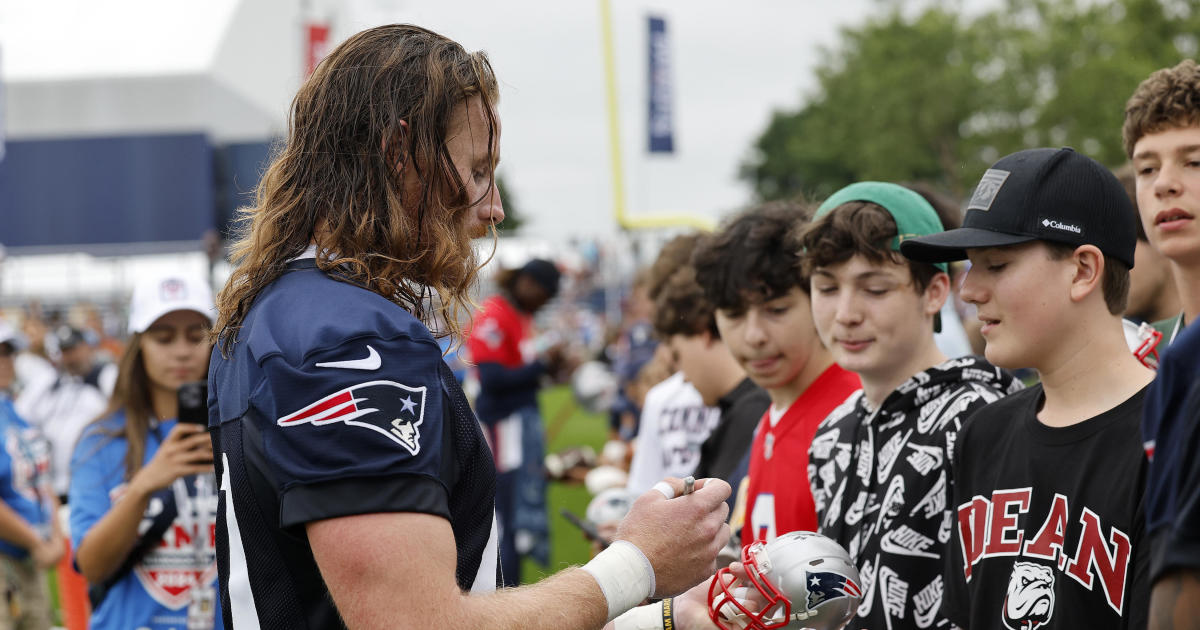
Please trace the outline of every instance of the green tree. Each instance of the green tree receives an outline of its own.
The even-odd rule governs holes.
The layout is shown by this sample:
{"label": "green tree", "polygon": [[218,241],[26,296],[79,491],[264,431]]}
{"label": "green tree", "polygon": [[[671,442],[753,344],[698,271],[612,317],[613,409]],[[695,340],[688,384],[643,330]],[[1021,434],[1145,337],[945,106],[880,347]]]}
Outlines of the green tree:
{"label": "green tree", "polygon": [[1010,124],[979,130],[989,158],[1030,146],[1070,145],[1113,167],[1126,161],[1121,136],[1125,102],[1140,82],[1156,69],[1177,64],[1182,59],[1196,54],[1200,15],[1193,3],[1162,0],[1111,0],[1107,2],[1082,2],[1078,0],[1009,0],[1003,9],[981,17],[973,26],[981,46],[990,32],[1004,32],[1012,41],[999,56],[989,90],[1007,96],[992,103],[990,114]]}
{"label": "green tree", "polygon": [[966,193],[990,163],[1007,153],[1027,147],[1070,145],[1112,166],[1125,161],[1120,134],[1125,99],[1150,72],[1196,53],[1200,13],[1189,0],[1008,0],[992,11],[969,17],[955,7],[935,6],[916,13],[903,11],[902,1],[881,2],[882,15],[842,31],[835,47],[822,51],[815,93],[796,111],[775,112],[740,171],[762,200],[803,194],[819,198],[846,184],[863,179],[931,182],[960,196]]}

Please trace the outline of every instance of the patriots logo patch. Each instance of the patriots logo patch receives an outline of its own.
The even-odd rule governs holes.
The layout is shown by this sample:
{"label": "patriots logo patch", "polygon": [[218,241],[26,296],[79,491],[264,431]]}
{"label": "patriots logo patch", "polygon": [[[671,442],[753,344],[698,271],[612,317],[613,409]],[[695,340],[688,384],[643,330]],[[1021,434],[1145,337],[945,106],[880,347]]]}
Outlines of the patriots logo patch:
{"label": "patriots logo patch", "polygon": [[382,380],[368,382],[342,389],[277,420],[277,426],[291,427],[307,424],[318,426],[339,422],[372,430],[385,436],[403,447],[414,456],[420,451],[420,428],[425,408],[426,386],[413,387],[391,381]]}
{"label": "patriots logo patch", "polygon": [[812,610],[832,599],[843,597],[861,597],[863,591],[855,582],[848,577],[839,573],[831,572],[816,572],[806,571],[808,597],[807,604],[808,610]]}

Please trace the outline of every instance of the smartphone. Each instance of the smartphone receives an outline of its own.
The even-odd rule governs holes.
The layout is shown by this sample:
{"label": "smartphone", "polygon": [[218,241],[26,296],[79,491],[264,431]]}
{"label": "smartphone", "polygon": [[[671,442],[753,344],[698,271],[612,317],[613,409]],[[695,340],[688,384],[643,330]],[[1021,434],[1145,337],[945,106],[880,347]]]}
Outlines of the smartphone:
{"label": "smartphone", "polygon": [[178,392],[178,421],[182,423],[190,423],[197,424],[207,427],[209,421],[207,402],[208,395],[207,380],[183,383]]}
{"label": "smartphone", "polygon": [[561,508],[560,513],[566,520],[580,529],[588,540],[600,543],[603,548],[607,548],[610,543],[602,539],[595,525],[589,521],[581,518],[565,508]]}

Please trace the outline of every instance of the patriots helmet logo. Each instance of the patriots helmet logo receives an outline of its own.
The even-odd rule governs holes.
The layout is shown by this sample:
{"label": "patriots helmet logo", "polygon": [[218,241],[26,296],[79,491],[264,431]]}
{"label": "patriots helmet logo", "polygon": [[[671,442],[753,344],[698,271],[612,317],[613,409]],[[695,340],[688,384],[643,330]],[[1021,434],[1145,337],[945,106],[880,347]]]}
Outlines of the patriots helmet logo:
{"label": "patriots helmet logo", "polygon": [[277,420],[277,426],[291,427],[307,424],[318,426],[340,422],[348,425],[369,429],[387,437],[401,446],[415,456],[420,451],[420,429],[425,408],[426,386],[414,387],[388,380],[377,380],[348,387],[327,396]]}
{"label": "patriots helmet logo", "polygon": [[833,572],[816,572],[808,571],[806,576],[808,591],[808,609],[814,609],[827,601],[841,597],[848,597],[861,598],[862,592],[859,586],[848,576]]}
{"label": "patriots helmet logo", "polygon": [[742,548],[742,563],[746,574],[744,578],[732,573],[729,568],[720,569],[710,582],[708,595],[709,617],[721,630],[831,630],[843,628],[855,615],[863,598],[860,576],[847,551],[832,539],[813,532],[793,531],[780,535],[770,542],[756,541]]}

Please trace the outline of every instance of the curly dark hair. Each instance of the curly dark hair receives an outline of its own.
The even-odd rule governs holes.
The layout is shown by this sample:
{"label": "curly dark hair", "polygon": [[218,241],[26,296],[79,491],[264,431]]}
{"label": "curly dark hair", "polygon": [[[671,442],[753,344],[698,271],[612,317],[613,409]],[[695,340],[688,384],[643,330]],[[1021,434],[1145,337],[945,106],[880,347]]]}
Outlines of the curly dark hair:
{"label": "curly dark hair", "polygon": [[1132,158],[1134,146],[1139,139],[1148,134],[1159,132],[1169,128],[1200,125],[1200,65],[1189,58],[1170,68],[1163,68],[1153,73],[1139,85],[1127,102],[1125,108],[1125,118],[1122,131],[1124,146],[1127,156]]}
{"label": "curly dark hair", "polygon": [[703,235],[699,232],[690,232],[675,237],[665,243],[660,250],[658,255],[653,263],[639,274],[637,281],[644,286],[650,300],[656,300],[660,292],[672,275],[682,267],[687,265],[697,244]]}
{"label": "curly dark hair", "polygon": [[809,292],[808,276],[799,268],[800,255],[789,235],[795,227],[808,221],[807,206],[797,201],[773,201],[751,209],[734,217],[717,233],[701,241],[692,255],[691,263],[707,300],[716,308],[736,316],[745,312],[750,306],[780,297],[796,287]]}
{"label": "curly dark hair", "polygon": [[[447,149],[447,130],[457,109],[478,99],[482,107],[489,147],[487,162],[494,169],[498,123],[494,108],[499,89],[487,56],[480,52],[469,53],[456,42],[421,27],[400,24],[377,27],[355,34],[332,51],[300,88],[291,106],[288,137],[261,179],[254,206],[241,210],[238,239],[232,250],[237,267],[217,299],[219,318],[214,328],[224,353],[229,350],[256,296],[283,273],[287,261],[305,251],[323,225],[317,263],[322,270],[339,269],[333,277],[362,286],[402,306],[428,324],[435,308],[447,325],[440,335],[459,333],[459,316],[470,304],[469,292],[479,269],[465,216],[479,199],[471,199]],[[418,185],[405,189],[403,171],[412,168]]]}
{"label": "curly dark hair", "polygon": [[910,261],[891,248],[891,242],[897,236],[898,228],[890,213],[876,203],[865,201],[851,201],[837,207],[807,225],[797,226],[792,235],[798,249],[804,253],[801,260],[801,270],[810,278],[815,269],[846,262],[856,255],[861,255],[873,264],[881,264],[887,261],[906,265],[910,271],[915,291],[922,294],[940,270],[932,264]]}
{"label": "curly dark hair", "polygon": [[697,281],[695,269],[689,265],[679,269],[662,285],[655,301],[655,308],[653,324],[655,331],[661,338],[666,339],[673,335],[694,336],[707,331],[715,338],[719,338],[715,317],[715,309],[712,303],[706,299],[704,290]]}

